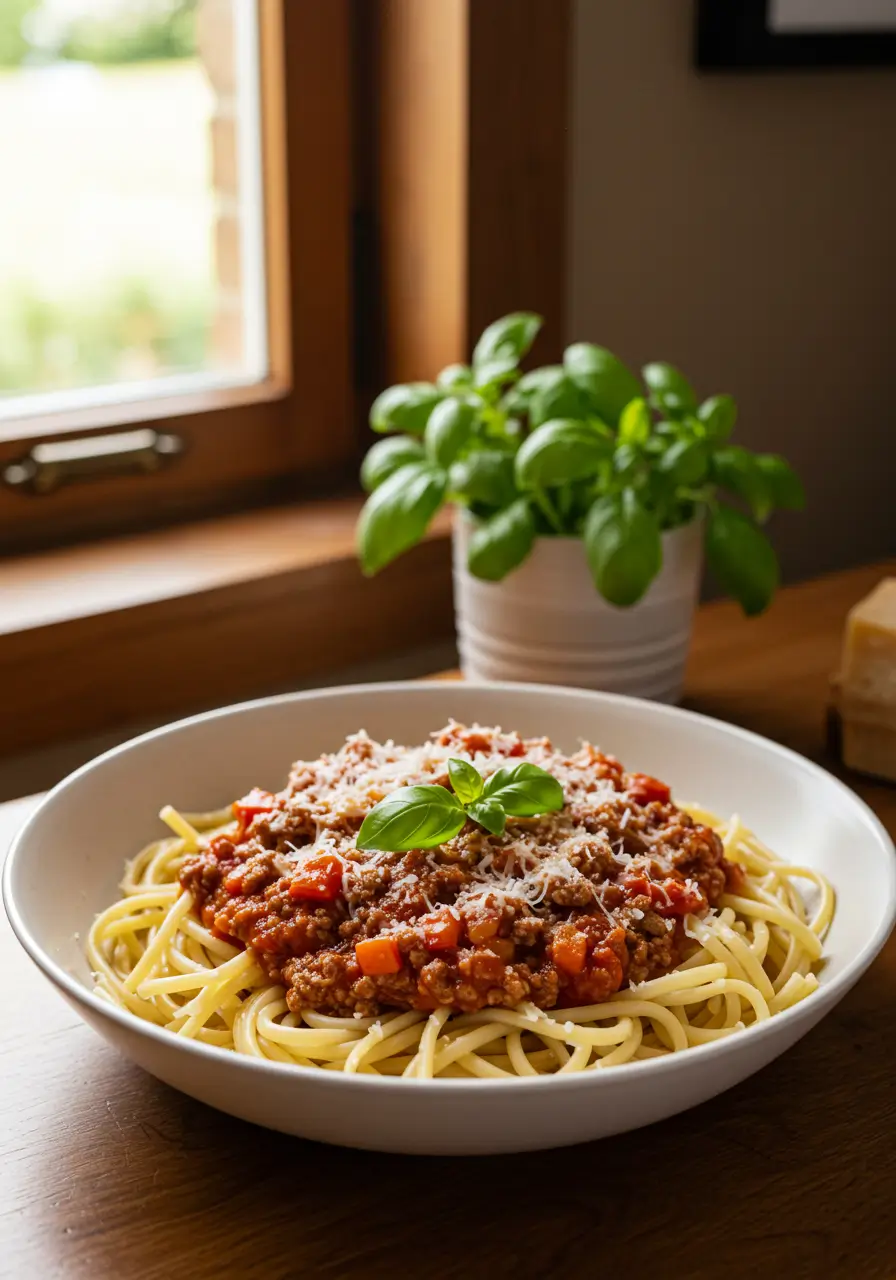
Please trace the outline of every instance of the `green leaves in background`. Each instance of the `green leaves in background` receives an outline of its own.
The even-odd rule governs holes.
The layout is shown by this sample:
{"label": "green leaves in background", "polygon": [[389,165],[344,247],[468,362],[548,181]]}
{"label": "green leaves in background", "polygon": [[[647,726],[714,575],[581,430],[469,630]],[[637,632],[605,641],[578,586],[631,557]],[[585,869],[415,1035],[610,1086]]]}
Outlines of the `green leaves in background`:
{"label": "green leaves in background", "polygon": [[710,397],[701,404],[697,412],[698,420],[703,424],[708,439],[715,443],[724,443],[731,436],[737,417],[737,406],[731,395],[723,394]]}
{"label": "green leaves in background", "polygon": [[526,499],[519,499],[508,507],[485,520],[479,522],[471,535],[468,550],[468,568],[473,575],[488,581],[499,581],[524,561],[530,553],[535,536],[535,525],[531,509]]}
{"label": "green leaves in background", "polygon": [[755,462],[762,476],[766,486],[768,499],[774,507],[793,510],[802,510],[805,506],[805,493],[801,480],[787,462],[780,455],[770,454],[761,454],[755,456]]}
{"label": "green leaves in background", "polygon": [[705,536],[705,544],[708,563],[719,584],[739,602],[747,615],[752,616],[761,612],[767,607],[778,584],[779,570],[777,558],[771,544],[754,522],[740,512],[725,504],[719,504],[710,511]]}
{"label": "green leaves in background", "polygon": [[426,452],[431,461],[439,467],[446,468],[452,463],[471,436],[476,418],[476,410],[471,404],[455,396],[449,396],[432,409],[425,428],[424,441]]}
{"label": "green leaves in background", "polygon": [[451,466],[449,473],[449,488],[451,493],[459,495],[470,504],[496,508],[504,507],[518,496],[514,480],[514,462],[512,456],[494,449],[483,449],[471,453]]}
{"label": "green leaves in background", "polygon": [[658,456],[657,465],[658,472],[667,477],[677,486],[690,488],[700,484],[706,475],[708,463],[708,454],[705,445],[700,440],[676,439]]}
{"label": "green leaves in background", "polygon": [[636,446],[644,445],[650,437],[652,428],[652,421],[647,404],[643,398],[637,396],[625,406],[620,417],[617,438],[620,444]]}
{"label": "green leaves in background", "polygon": [[655,514],[644,506],[634,489],[628,488],[619,493],[598,498],[591,507],[586,520],[584,534],[586,556],[597,590],[611,603],[621,607],[632,605],[642,598],[663,564],[660,530]]}
{"label": "green leaves in background", "polygon": [[624,408],[631,400],[641,396],[641,386],[634,374],[607,349],[588,343],[578,343],[567,347],[564,356],[564,367],[572,382],[587,394],[596,416],[612,426],[616,426]]}
{"label": "green leaves in background", "polygon": [[466,389],[472,386],[472,371],[470,366],[459,363],[455,363],[447,366],[437,375],[436,384],[440,390],[447,393],[459,389]]}
{"label": "green leaves in background", "polygon": [[[371,446],[362,468],[362,483],[370,494],[358,524],[358,547],[364,571],[372,574],[422,537],[431,518],[446,497],[468,509],[474,524],[468,547],[469,571],[486,581],[498,581],[522,564],[539,536],[582,536],[595,586],[608,601],[624,607],[640,600],[662,565],[662,534],[705,515],[707,552],[720,580],[752,613],[763,607],[778,576],[774,555],[758,526],[777,508],[802,509],[806,500],[799,477],[778,454],[756,454],[730,442],[738,410],[731,395],[714,395],[699,403],[693,386],[674,365],[653,361],[642,368],[643,383],[609,349],[580,342],[566,348],[563,363],[520,373],[519,364],[540,331],[541,318],[530,312],[515,312],[489,325],[476,345],[471,363],[447,365],[433,384],[424,381],[387,389],[373,404],[370,421],[376,431],[398,433]],[[483,823],[491,830],[499,818],[483,810]],[[734,506],[719,502],[718,491],[733,498]]]}
{"label": "green leaves in background", "polygon": [[422,435],[431,412],[442,398],[442,392],[431,383],[419,382],[390,387],[381,393],[374,401],[370,411],[370,424],[374,431],[381,433],[396,431],[403,431],[413,435]]}
{"label": "green leaves in background", "polygon": [[587,394],[574,384],[561,367],[554,371],[550,377],[544,379],[532,390],[528,403],[529,426],[534,429],[554,419],[570,419],[585,420],[591,415],[591,408]]}
{"label": "green leaves in background", "polygon": [[483,332],[474,350],[473,365],[477,371],[490,364],[500,361],[510,361],[514,365],[518,363],[531,347],[543,323],[542,318],[534,313],[518,312],[508,315],[490,324]]}
{"label": "green leaves in background", "polygon": [[651,404],[660,412],[672,417],[679,417],[697,410],[697,400],[693,388],[686,378],[673,366],[664,362],[654,362],[645,366],[642,371],[643,379],[650,391]]}
{"label": "green leaves in background", "polygon": [[395,471],[377,487],[367,500],[361,514],[356,533],[358,554],[364,575],[373,575],[422,538],[430,521],[444,499],[447,487],[447,477],[444,471],[433,467],[424,461],[406,464]]}
{"label": "green leaves in background", "polygon": [[395,471],[407,464],[422,461],[425,456],[423,445],[416,439],[404,436],[389,436],[373,444],[364,459],[361,470],[361,480],[364,490],[371,493],[376,489]]}
{"label": "green leaves in background", "polygon": [[561,485],[595,475],[602,461],[610,456],[613,444],[586,423],[574,420],[561,419],[545,423],[522,443],[516,456],[515,475],[517,485],[523,490]]}

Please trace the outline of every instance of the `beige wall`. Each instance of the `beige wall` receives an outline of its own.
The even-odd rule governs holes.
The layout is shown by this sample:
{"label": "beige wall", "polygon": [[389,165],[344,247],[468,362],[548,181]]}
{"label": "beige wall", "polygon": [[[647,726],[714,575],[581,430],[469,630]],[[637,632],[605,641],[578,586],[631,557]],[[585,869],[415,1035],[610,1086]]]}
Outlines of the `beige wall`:
{"label": "beige wall", "polygon": [[682,366],[703,394],[725,390],[737,395],[741,411],[740,440],[749,446],[783,452],[800,467],[808,483],[810,506],[804,517],[780,517],[774,530],[788,576],[799,576],[896,551],[896,71],[758,75],[698,75],[691,63],[691,0],[577,0],[569,335],[599,341],[635,364],[662,357]]}

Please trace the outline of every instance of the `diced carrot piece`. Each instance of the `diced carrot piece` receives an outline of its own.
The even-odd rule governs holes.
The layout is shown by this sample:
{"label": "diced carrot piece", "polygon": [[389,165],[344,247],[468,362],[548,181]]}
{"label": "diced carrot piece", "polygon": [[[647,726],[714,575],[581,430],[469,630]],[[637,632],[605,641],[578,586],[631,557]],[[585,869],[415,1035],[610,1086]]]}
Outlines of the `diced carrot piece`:
{"label": "diced carrot piece", "polygon": [[629,774],[626,789],[629,798],[639,805],[645,805],[652,802],[669,803],[671,792],[668,785],[648,775],[639,773]]}
{"label": "diced carrot piece", "polygon": [[585,966],[587,943],[586,935],[576,931],[566,932],[555,938],[552,944],[552,955],[554,963],[558,968],[571,975],[579,974]]}
{"label": "diced carrot piece", "polygon": [[401,956],[395,938],[387,935],[359,941],[355,945],[355,955],[362,972],[367,976],[378,976],[398,972],[402,966]]}
{"label": "diced carrot piece", "polygon": [[434,918],[422,920],[424,942],[427,948],[432,951],[451,950],[457,948],[461,934],[461,923],[451,913],[446,913]]}
{"label": "diced carrot piece", "polygon": [[341,893],[343,871],[342,864],[336,856],[327,854],[309,859],[300,865],[289,887],[289,896],[293,899],[319,901],[332,901]]}
{"label": "diced carrot piece", "polygon": [[269,812],[278,807],[278,799],[271,793],[259,788],[253,788],[247,795],[233,804],[233,813],[239,824],[238,839],[242,839],[253,819],[262,813]]}

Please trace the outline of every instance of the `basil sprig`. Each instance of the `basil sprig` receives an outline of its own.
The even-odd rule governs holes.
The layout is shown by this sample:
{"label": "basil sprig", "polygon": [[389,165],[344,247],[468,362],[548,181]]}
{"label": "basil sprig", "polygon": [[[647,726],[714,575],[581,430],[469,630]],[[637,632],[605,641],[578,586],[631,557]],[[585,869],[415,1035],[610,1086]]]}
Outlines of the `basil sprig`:
{"label": "basil sprig", "polygon": [[447,764],[453,792],[438,784],[402,787],[389,794],[366,815],[355,843],[359,850],[392,852],[433,848],[455,837],[469,818],[495,836],[503,834],[508,816],[521,817],[535,816],[562,809],[564,802],[562,787],[554,777],[536,765],[526,762],[502,768],[486,780],[469,762],[453,758]]}
{"label": "basil sprig", "polygon": [[640,378],[608,350],[590,343],[574,343],[565,350],[562,363],[521,372],[520,366],[540,331],[541,317],[520,311],[490,324],[476,345],[470,364],[450,364],[433,381],[388,388],[374,401],[370,419],[373,430],[387,435],[372,445],[362,469],[362,482],[369,495],[358,526],[358,553],[364,573],[375,574],[421,539],[443,502],[462,506],[474,525],[468,544],[467,566],[471,574],[489,583],[502,580],[526,560],[540,537],[580,538],[596,589],[611,605],[632,606],[645,595],[662,567],[663,533],[702,519],[707,559],[716,579],[750,615],[764,609],[778,584],[778,559],[762,527],[775,509],[801,510],[806,500],[799,477],[779,454],[758,454],[731,442],[738,410],[730,394],[702,399],[682,372],[664,361],[644,365]]}

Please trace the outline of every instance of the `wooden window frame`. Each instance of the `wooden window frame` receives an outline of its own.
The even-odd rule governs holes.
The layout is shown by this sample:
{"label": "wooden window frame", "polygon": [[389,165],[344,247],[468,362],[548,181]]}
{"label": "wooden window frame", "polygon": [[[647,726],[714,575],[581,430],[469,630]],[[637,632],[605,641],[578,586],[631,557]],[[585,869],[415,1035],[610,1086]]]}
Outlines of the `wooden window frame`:
{"label": "wooden window frame", "polygon": [[15,552],[242,507],[319,486],[320,476],[337,477],[355,465],[357,446],[351,390],[351,217],[350,0],[257,0],[259,20],[264,226],[269,374],[257,384],[21,418],[0,442],[0,468],[26,454],[33,444],[157,423],[182,437],[186,448],[173,464],[153,474],[115,477],[65,485],[48,495],[35,496],[0,484],[0,552]]}

